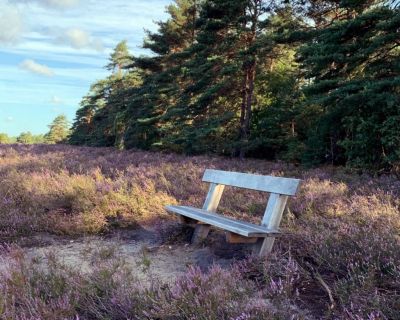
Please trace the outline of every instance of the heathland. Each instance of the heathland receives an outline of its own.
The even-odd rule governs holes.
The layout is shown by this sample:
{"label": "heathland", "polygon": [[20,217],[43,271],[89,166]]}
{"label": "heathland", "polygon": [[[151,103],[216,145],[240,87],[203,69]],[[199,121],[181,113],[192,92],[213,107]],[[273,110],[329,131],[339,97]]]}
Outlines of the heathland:
{"label": "heathland", "polygon": [[[6,145],[0,147],[0,236],[2,261],[0,265],[0,319],[290,319],[400,319],[400,180],[394,175],[370,175],[339,167],[304,168],[284,163],[202,156],[188,157],[173,154],[55,145]],[[233,259],[227,257],[225,248],[221,248],[221,233],[215,229],[207,242],[197,247],[187,246],[188,231],[178,224],[175,217],[164,212],[164,205],[176,203],[201,206],[208,185],[201,183],[202,172],[207,168],[301,178],[303,182],[299,194],[290,201],[281,226],[283,233],[277,241],[272,255],[265,259],[247,256],[238,248],[232,252]],[[267,200],[265,194],[228,189],[222,200],[220,213],[259,223]],[[192,258],[201,251],[210,261],[202,265],[177,259],[169,266],[170,277],[152,275],[144,279],[143,270],[163,266],[161,256],[181,257],[190,253]],[[72,255],[76,245],[94,238],[89,264],[85,259],[64,262],[60,247],[69,246]],[[128,246],[115,240],[115,234],[144,239],[152,246],[136,252],[126,251]],[[32,253],[50,246],[47,239],[52,239],[55,250],[42,259]],[[140,256],[139,262],[129,262],[130,255]]]}

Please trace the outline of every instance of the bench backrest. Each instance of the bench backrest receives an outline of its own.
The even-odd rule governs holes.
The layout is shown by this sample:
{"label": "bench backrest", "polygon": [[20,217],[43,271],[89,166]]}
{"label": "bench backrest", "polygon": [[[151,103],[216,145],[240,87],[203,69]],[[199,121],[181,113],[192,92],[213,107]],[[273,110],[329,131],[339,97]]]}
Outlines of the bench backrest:
{"label": "bench backrest", "polygon": [[291,196],[295,195],[299,185],[300,181],[299,179],[286,178],[243,173],[207,169],[204,174],[203,181],[218,184],[261,191],[278,194]]}

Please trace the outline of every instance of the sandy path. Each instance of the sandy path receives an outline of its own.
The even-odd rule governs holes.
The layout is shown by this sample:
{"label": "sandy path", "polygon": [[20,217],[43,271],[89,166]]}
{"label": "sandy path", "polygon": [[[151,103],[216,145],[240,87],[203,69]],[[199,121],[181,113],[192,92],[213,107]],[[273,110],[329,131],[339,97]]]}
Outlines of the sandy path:
{"label": "sandy path", "polygon": [[[123,236],[117,235],[106,237],[91,236],[74,240],[47,239],[45,245],[38,247],[32,247],[23,249],[26,253],[28,257],[32,258],[40,264],[45,262],[48,257],[52,255],[68,266],[79,268],[83,272],[88,272],[100,261],[122,259],[130,267],[134,269],[138,278],[145,281],[155,277],[164,282],[170,282],[175,280],[175,278],[185,272],[188,266],[195,265],[205,269],[214,264],[218,264],[224,267],[229,265],[232,260],[219,257],[214,254],[212,249],[208,247],[197,247],[183,243],[179,244],[163,245],[157,239],[156,233],[150,228],[143,227],[137,230],[125,232]],[[3,264],[0,261],[0,270],[2,264],[4,268],[7,263],[3,258]]]}

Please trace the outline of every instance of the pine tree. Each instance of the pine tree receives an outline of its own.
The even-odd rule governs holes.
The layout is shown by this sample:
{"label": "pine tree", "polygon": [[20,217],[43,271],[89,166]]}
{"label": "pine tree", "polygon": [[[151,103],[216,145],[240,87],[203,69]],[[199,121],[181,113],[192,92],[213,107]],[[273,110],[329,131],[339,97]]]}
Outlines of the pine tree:
{"label": "pine tree", "polygon": [[70,143],[96,146],[115,146],[121,148],[163,149],[193,154],[210,152],[229,155],[277,158],[292,161],[343,163],[365,167],[394,168],[400,159],[399,125],[399,9],[396,1],[372,0],[287,0],[283,1],[251,0],[177,0],[167,8],[169,19],[158,22],[158,32],[148,32],[143,47],[151,51],[149,56],[131,57],[125,40],[120,42],[113,51],[107,68],[112,72],[110,76],[96,83],[82,102],[73,126]]}
{"label": "pine tree", "polygon": [[309,141],[308,158],[315,162],[323,162],[328,160],[334,163],[346,162],[355,166],[382,167],[392,167],[400,160],[400,128],[398,124],[400,120],[400,43],[399,39],[400,11],[378,3],[371,5],[373,1],[350,1],[342,3],[338,10],[341,18],[314,32],[311,41],[301,49],[299,58],[307,72],[307,77],[313,81],[305,90],[309,102],[321,105],[321,117],[317,120]]}
{"label": "pine tree", "polygon": [[128,45],[126,40],[125,40],[118,43],[110,57],[110,62],[107,66],[107,69],[117,73],[127,68],[131,63],[132,65],[132,58],[129,52]]}
{"label": "pine tree", "polygon": [[111,146],[124,147],[124,136],[126,128],[126,113],[131,93],[135,88],[141,84],[141,76],[132,65],[133,58],[129,53],[126,41],[121,41],[115,48],[113,52],[110,56],[110,64],[106,67],[112,71],[112,74],[104,80],[101,80],[92,85],[88,94],[82,99],[80,109],[77,111],[75,120],[72,127],[72,133],[69,139],[71,144],[81,144],[93,146]]}
{"label": "pine tree", "polygon": [[49,131],[44,137],[46,143],[52,144],[59,143],[65,143],[69,134],[69,124],[67,119],[65,115],[58,115],[52,122],[49,126]]}
{"label": "pine tree", "polygon": [[[169,116],[169,111],[175,106],[184,86],[184,76],[185,72],[183,65],[186,58],[183,52],[194,43],[196,35],[196,22],[200,0],[178,0],[166,8],[170,18],[165,22],[158,22],[159,30],[155,33],[148,32],[143,47],[153,52],[153,57],[140,57],[135,59],[135,66],[143,73],[143,85],[133,93],[128,110],[128,126],[125,138],[125,143],[128,148],[137,147],[145,149],[156,148],[166,148],[173,149],[174,147],[166,141],[165,137],[170,135],[176,124]],[[174,149],[178,152],[183,150]]]}
{"label": "pine tree", "polygon": [[252,124],[252,115],[260,99],[256,95],[257,76],[273,69],[273,65],[276,59],[281,56],[281,48],[274,45],[276,41],[272,31],[276,28],[275,23],[272,18],[275,14],[276,7],[272,6],[270,2],[258,0],[214,1],[204,1],[197,25],[199,29],[195,43],[182,53],[189,58],[181,68],[185,70],[185,84],[175,106],[171,106],[165,116],[174,124],[165,139],[171,145],[183,145],[183,150],[190,153],[214,152],[244,156],[245,152],[253,147],[250,140]]}

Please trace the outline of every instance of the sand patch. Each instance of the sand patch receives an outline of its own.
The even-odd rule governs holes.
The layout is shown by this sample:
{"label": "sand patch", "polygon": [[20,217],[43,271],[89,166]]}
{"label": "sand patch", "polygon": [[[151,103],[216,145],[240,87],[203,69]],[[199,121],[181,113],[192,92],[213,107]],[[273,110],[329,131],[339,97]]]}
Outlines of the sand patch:
{"label": "sand patch", "polygon": [[[216,263],[227,268],[233,259],[217,256],[211,247],[206,246],[202,247],[189,245],[188,243],[170,244],[163,244],[158,238],[157,232],[148,227],[144,227],[106,237],[90,236],[72,240],[60,239],[42,235],[39,237],[46,238],[42,245],[22,249],[26,256],[40,265],[46,265],[46,260],[53,257],[69,267],[76,268],[84,273],[88,273],[98,264],[105,261],[124,261],[125,265],[133,270],[138,279],[145,282],[154,279],[158,279],[165,283],[170,283],[186,271],[188,266],[198,266],[204,270]],[[0,258],[0,271],[8,266],[7,257]]]}

